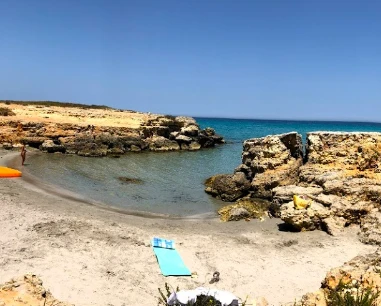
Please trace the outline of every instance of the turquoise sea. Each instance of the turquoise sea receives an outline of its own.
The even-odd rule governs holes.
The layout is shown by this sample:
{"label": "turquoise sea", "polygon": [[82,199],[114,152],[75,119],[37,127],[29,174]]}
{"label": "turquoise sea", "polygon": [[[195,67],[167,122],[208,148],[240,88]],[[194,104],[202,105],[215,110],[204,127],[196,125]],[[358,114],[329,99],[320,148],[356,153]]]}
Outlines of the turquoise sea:
{"label": "turquoise sea", "polygon": [[[98,202],[130,211],[146,212],[186,217],[193,216],[214,216],[218,208],[226,204],[207,195],[204,191],[203,181],[211,175],[222,173],[231,173],[240,163],[243,141],[250,138],[295,131],[302,133],[304,142],[306,132],[315,131],[376,131],[381,132],[381,124],[375,123],[331,122],[232,119],[196,118],[202,128],[213,127],[217,133],[224,136],[227,144],[211,149],[205,149],[195,152],[178,152],[158,153],[148,152],[127,154],[119,158],[87,158],[75,156],[56,154],[38,154],[27,159],[27,170],[40,180],[57,186],[80,195],[90,202]],[[119,181],[118,177],[136,178],[142,180],[142,184],[130,184]]]}

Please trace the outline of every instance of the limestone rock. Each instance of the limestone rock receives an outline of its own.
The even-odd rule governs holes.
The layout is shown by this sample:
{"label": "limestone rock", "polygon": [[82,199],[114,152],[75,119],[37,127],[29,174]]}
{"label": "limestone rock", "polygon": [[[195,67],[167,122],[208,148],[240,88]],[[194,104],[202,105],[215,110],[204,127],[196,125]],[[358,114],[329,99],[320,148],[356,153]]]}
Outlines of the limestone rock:
{"label": "limestone rock", "polygon": [[299,210],[294,208],[294,202],[289,202],[281,206],[281,218],[285,223],[289,225],[294,229],[298,231],[309,231],[322,228],[322,221],[328,217],[329,217],[330,213],[328,209],[319,203],[313,201],[310,206],[306,209]]}
{"label": "limestone rock", "polygon": [[290,133],[251,139],[244,141],[242,157],[242,164],[246,166],[250,169],[251,176],[251,189],[255,197],[267,198],[271,198],[272,193],[272,189],[278,186],[292,185],[298,182],[298,175],[299,169],[302,164],[302,155],[301,136],[295,132]]}
{"label": "limestone rock", "polygon": [[7,150],[11,150],[13,147],[14,146],[10,143],[7,142],[3,143],[2,147]]}
{"label": "limestone rock", "polygon": [[374,210],[363,218],[362,217],[359,236],[360,240],[361,241],[367,244],[372,244],[381,246],[381,212]]}
{"label": "limestone rock", "polygon": [[204,128],[206,129],[204,130],[206,135],[209,136],[214,136],[216,134],[214,129],[210,127],[206,127],[208,128]]}
{"label": "limestone rock", "polygon": [[147,140],[149,144],[149,150],[152,151],[170,151],[179,150],[180,148],[179,144],[175,141],[172,141],[162,136],[155,136],[150,139]]}
{"label": "limestone rock", "polygon": [[348,197],[352,200],[363,201],[372,201],[379,202],[381,199],[381,181],[379,180],[367,178],[357,178],[349,177],[344,179],[338,180],[332,180],[325,182],[323,186],[325,193]]}
{"label": "limestone rock", "polygon": [[185,127],[181,128],[181,129],[180,133],[186,136],[189,136],[193,137],[197,136],[199,132],[199,128],[198,126],[194,124],[195,125],[189,125]]}
{"label": "limestone rock", "polygon": [[192,138],[184,135],[177,135],[179,136],[175,137],[175,140],[180,143],[184,143],[188,144],[192,142]]}
{"label": "limestone rock", "polygon": [[46,305],[65,306],[75,306],[70,304],[59,301],[53,297],[51,293],[42,286],[42,282],[36,275],[28,274],[24,276],[10,281],[4,284],[0,284],[0,304],[6,305],[21,306],[27,305],[34,306]]}
{"label": "limestone rock", "polygon": [[[381,305],[381,296],[375,294],[381,290],[381,276],[380,271],[381,253],[379,248],[376,252],[363,256],[358,256],[341,266],[330,270],[322,282],[321,288],[316,293],[308,293],[303,296],[301,300],[286,305],[305,306],[323,306],[334,305],[331,301],[333,297],[344,297],[345,294],[350,294],[353,298],[368,290],[375,296],[374,304],[367,303],[367,305]],[[348,300],[348,305],[352,305]]]}
{"label": "limestone rock", "polygon": [[250,183],[242,172],[239,172],[232,175],[228,174],[222,174],[213,176],[209,178],[205,182],[205,191],[210,194],[224,201],[234,201],[242,197],[247,194],[250,187]]}
{"label": "limestone rock", "polygon": [[201,147],[202,146],[198,143],[194,141],[192,141],[192,142],[188,144],[186,143],[181,143],[181,149],[183,150],[187,150],[192,151],[199,150]]}
{"label": "limestone rock", "polygon": [[[155,151],[190,150],[197,150],[224,143],[223,138],[215,133],[213,128],[201,129],[194,118],[189,117],[147,114],[129,111],[124,111],[109,109],[85,109],[74,107],[45,106],[41,108],[29,105],[22,115],[31,120],[18,120],[18,115],[11,117],[4,117],[0,123],[0,143],[8,143],[16,145],[23,144],[51,153],[60,152],[85,156],[103,156],[109,154],[115,156],[131,151],[135,152],[145,150]],[[50,119],[56,116],[60,117],[60,121]],[[24,106],[17,105],[18,110]],[[104,125],[105,121],[112,126]],[[104,121],[107,116],[108,120]],[[93,122],[97,123],[96,127]]]}
{"label": "limestone rock", "polygon": [[327,306],[326,295],[325,291],[323,289],[319,289],[317,292],[313,293],[309,293],[305,294],[299,302],[294,302],[286,304],[285,306]]}
{"label": "limestone rock", "polygon": [[59,144],[55,144],[53,140],[45,140],[41,145],[40,149],[49,153],[54,153],[59,152],[64,153],[65,151],[65,147]]}
{"label": "limestone rock", "polygon": [[288,202],[292,200],[294,195],[304,195],[309,196],[314,195],[318,195],[323,192],[323,188],[322,188],[318,186],[305,187],[293,185],[289,185],[287,186],[283,186],[275,187],[272,191],[272,198],[277,200],[281,203]]}
{"label": "limestone rock", "polygon": [[333,236],[337,236],[341,234],[346,224],[346,220],[343,217],[331,216],[327,218],[326,218],[323,220],[322,221],[323,226],[327,233]]}
{"label": "limestone rock", "polygon": [[267,201],[260,199],[243,198],[239,200],[234,204],[228,205],[218,210],[218,214],[219,214],[222,221],[237,221],[243,219],[250,218],[254,218],[256,219],[267,216],[268,211],[270,203]]}
{"label": "limestone rock", "polygon": [[140,152],[142,150],[139,146],[133,145],[131,145],[130,150],[132,152]]}

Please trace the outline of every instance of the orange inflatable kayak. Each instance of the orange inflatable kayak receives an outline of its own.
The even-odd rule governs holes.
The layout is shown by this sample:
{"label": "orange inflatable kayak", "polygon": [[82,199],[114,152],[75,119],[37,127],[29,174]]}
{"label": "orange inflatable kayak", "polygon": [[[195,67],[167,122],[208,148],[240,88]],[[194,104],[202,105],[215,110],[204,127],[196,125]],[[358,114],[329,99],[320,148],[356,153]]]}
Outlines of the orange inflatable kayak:
{"label": "orange inflatable kayak", "polygon": [[13,177],[21,177],[23,173],[18,170],[6,167],[0,167],[0,178]]}

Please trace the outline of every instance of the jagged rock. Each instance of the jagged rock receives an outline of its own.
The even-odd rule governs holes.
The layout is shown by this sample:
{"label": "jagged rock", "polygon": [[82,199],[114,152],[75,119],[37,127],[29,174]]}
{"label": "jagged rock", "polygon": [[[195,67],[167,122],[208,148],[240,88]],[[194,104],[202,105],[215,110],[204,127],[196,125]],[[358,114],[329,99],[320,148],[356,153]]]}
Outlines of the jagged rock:
{"label": "jagged rock", "polygon": [[242,219],[251,218],[260,218],[266,216],[269,209],[270,203],[267,201],[260,199],[248,199],[244,198],[246,199],[241,199],[234,204],[228,205],[218,210],[218,214],[219,214],[222,221],[237,221]]}
{"label": "jagged rock", "polygon": [[213,128],[209,127],[208,127],[204,130],[206,135],[209,136],[214,136],[215,134],[215,130]]}
{"label": "jagged rock", "polygon": [[249,211],[242,207],[235,207],[230,210],[229,216],[227,221],[232,221],[232,220],[236,221],[249,217],[250,215]]}
{"label": "jagged rock", "polygon": [[327,207],[330,207],[336,203],[344,200],[343,198],[335,195],[327,195],[322,193],[316,196],[312,196],[310,195],[311,198],[317,202],[321,203],[322,204]]}
{"label": "jagged rock", "polygon": [[323,192],[323,188],[319,187],[320,186],[310,187],[305,187],[293,185],[289,185],[287,186],[280,186],[273,189],[272,190],[272,196],[273,200],[277,200],[280,203],[288,202],[293,200],[293,196],[296,195],[305,195],[309,196],[313,195],[317,195]]}
{"label": "jagged rock", "polygon": [[2,144],[4,145],[2,145],[4,149],[9,150],[11,150],[13,147],[14,146],[10,143],[6,143],[8,142],[4,143]]}
{"label": "jagged rock", "polygon": [[346,220],[342,217],[332,216],[322,220],[322,222],[323,226],[327,233],[333,236],[337,236],[342,233],[343,230],[346,224]]}
{"label": "jagged rock", "polygon": [[177,122],[180,122],[182,127],[185,127],[191,125],[197,125],[196,120],[194,118],[190,117],[180,116],[178,116],[175,118]]}
{"label": "jagged rock", "polygon": [[[341,266],[330,270],[323,281],[321,287],[317,292],[305,294],[300,301],[294,302],[287,305],[304,306],[323,306],[336,305],[331,302],[333,296],[341,296],[343,301],[344,294],[349,294],[356,299],[360,295],[368,290],[376,297],[374,303],[367,302],[367,305],[381,305],[381,295],[377,294],[381,288],[381,276],[380,272],[381,268],[381,252],[379,248],[376,252],[363,256],[358,256]],[[352,305],[348,299],[347,300],[348,305]],[[347,305],[344,301],[342,305]],[[354,304],[360,305],[359,302]]]}
{"label": "jagged rock", "polygon": [[298,173],[299,167],[303,164],[301,159],[296,160],[291,160],[286,163],[282,166],[277,168],[278,169],[255,174],[255,175],[251,183],[251,188],[255,197],[266,198],[270,199],[272,195],[272,189],[278,186],[282,186],[291,185],[297,183],[298,179]]}
{"label": "jagged rock", "polygon": [[53,297],[49,290],[47,290],[42,286],[42,282],[36,275],[28,274],[24,276],[10,281],[4,284],[0,284],[0,304],[5,305],[20,306],[24,305],[37,306],[44,305],[67,306],[74,306],[74,305],[66,303],[59,301]]}
{"label": "jagged rock", "polygon": [[368,201],[381,202],[381,182],[380,180],[365,178],[355,178],[349,177],[349,178],[338,180],[330,180],[324,183],[323,187],[325,193],[338,195],[341,196],[346,196],[352,200],[361,201]]}
{"label": "jagged rock", "polygon": [[49,153],[54,153],[58,152],[63,153],[65,152],[65,147],[59,144],[55,144],[53,140],[45,140],[41,145],[40,150],[45,151]]}
{"label": "jagged rock", "polygon": [[89,145],[84,145],[81,149],[77,151],[77,154],[80,156],[91,157],[99,157],[106,156],[108,152],[107,147],[108,146],[100,145],[102,146],[97,146],[93,144],[87,144]]}
{"label": "jagged rock", "polygon": [[201,147],[202,146],[198,143],[194,141],[192,141],[192,142],[188,144],[186,143],[181,143],[181,149],[184,150],[188,150],[192,151],[199,150]]}
{"label": "jagged rock", "polygon": [[251,180],[252,176],[252,172],[250,168],[246,165],[242,164],[238,166],[234,171],[234,173],[240,172],[244,173],[247,179],[250,180]]}
{"label": "jagged rock", "polygon": [[209,178],[205,181],[205,191],[210,194],[224,201],[234,201],[242,197],[247,194],[250,187],[250,183],[242,172],[238,172],[232,175],[228,174],[221,174],[213,176]]}
{"label": "jagged rock", "polygon": [[242,157],[242,164],[248,167],[251,173],[251,189],[255,197],[266,198],[271,198],[272,189],[278,186],[292,185],[298,182],[298,174],[299,168],[302,164],[302,147],[301,136],[295,132],[290,133],[251,139],[244,141]]}
{"label": "jagged rock", "polygon": [[175,139],[178,143],[182,143],[189,144],[192,142],[192,138],[184,135],[178,135]]}
{"label": "jagged rock", "polygon": [[381,246],[381,213],[378,211],[373,211],[361,219],[361,224],[359,236],[360,240],[364,243],[368,244],[372,244]]}
{"label": "jagged rock", "polygon": [[132,152],[140,152],[141,150],[141,148],[135,145],[131,145],[130,150]]}
{"label": "jagged rock", "polygon": [[194,137],[198,136],[199,132],[199,128],[198,126],[194,124],[182,128],[181,129],[180,133],[186,136]]}
{"label": "jagged rock", "polygon": [[324,290],[320,288],[317,292],[313,293],[309,293],[305,294],[299,302],[293,301],[295,302],[288,303],[282,306],[327,306],[326,298],[326,294]]}
{"label": "jagged rock", "polygon": [[313,201],[310,206],[306,209],[296,209],[293,202],[289,202],[281,206],[281,218],[285,223],[289,225],[294,229],[298,231],[309,231],[322,228],[322,221],[331,215],[328,209],[319,203]]}
{"label": "jagged rock", "polygon": [[107,149],[107,155],[112,155],[110,156],[117,157],[118,155],[122,155],[126,152],[120,147],[115,147]]}
{"label": "jagged rock", "polygon": [[41,146],[44,141],[48,140],[48,138],[46,137],[40,137],[37,136],[33,137],[22,137],[20,140],[22,143],[31,147],[38,148]]}
{"label": "jagged rock", "polygon": [[178,137],[180,134],[181,133],[177,131],[175,132],[171,132],[169,136],[170,141],[171,140],[175,140],[177,136]]}
{"label": "jagged rock", "polygon": [[325,182],[333,180],[339,180],[345,177],[345,172],[341,170],[331,167],[327,168],[320,165],[312,165],[308,163],[300,167],[299,172],[299,182],[303,184],[310,184],[323,186]]}
{"label": "jagged rock", "polygon": [[[25,144],[31,147],[40,148],[46,152],[64,152],[68,154],[78,154],[84,156],[102,156],[109,154],[115,156],[131,151],[137,152],[143,150],[159,151],[186,150],[196,150],[224,143],[223,138],[215,133],[214,129],[208,128],[202,131],[194,118],[189,117],[147,114],[129,111],[116,111],[112,109],[105,109],[101,110],[51,106],[39,110],[38,105],[34,106],[29,105],[23,112],[23,119],[26,115],[28,120],[21,120],[17,115],[9,118],[5,117],[0,123],[0,143]],[[53,114],[63,120],[52,120],[45,114]],[[23,107],[18,105],[18,115]],[[104,125],[104,122],[110,124],[110,126]],[[107,121],[102,120],[108,117]],[[97,123],[96,127],[93,122]]]}
{"label": "jagged rock", "polygon": [[[360,164],[363,163],[368,164],[369,168],[371,168],[379,162],[381,148],[379,144],[381,140],[381,133],[371,132],[312,132],[307,134],[307,150],[308,162],[314,164],[340,164],[345,165],[346,169],[349,165],[354,166],[358,169]],[[367,169],[368,167],[363,168]]]}
{"label": "jagged rock", "polygon": [[179,144],[175,141],[172,141],[162,136],[155,136],[149,139],[147,139],[147,140],[149,144],[149,150],[152,151],[170,151],[179,150],[180,148]]}

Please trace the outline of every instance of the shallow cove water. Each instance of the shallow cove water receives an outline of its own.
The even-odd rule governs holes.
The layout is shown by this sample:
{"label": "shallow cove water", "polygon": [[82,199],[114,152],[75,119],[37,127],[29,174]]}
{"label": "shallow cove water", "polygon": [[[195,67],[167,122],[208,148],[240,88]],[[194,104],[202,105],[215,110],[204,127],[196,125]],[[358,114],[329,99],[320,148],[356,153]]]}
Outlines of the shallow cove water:
{"label": "shallow cove water", "polygon": [[[311,131],[376,131],[381,132],[381,124],[375,123],[288,121],[220,119],[196,118],[202,128],[210,126],[216,129],[217,133],[224,135],[227,144],[211,149],[205,149],[195,152],[176,152],[156,153],[152,152],[130,153],[118,158],[88,158],[76,156],[57,154],[37,154],[27,159],[27,170],[41,180],[79,194],[91,201],[95,201],[116,207],[133,211],[147,212],[185,217],[192,216],[215,216],[217,210],[227,203],[215,199],[205,193],[203,183],[206,178],[219,173],[231,173],[240,163],[243,140],[251,138],[294,131],[300,132],[305,140],[305,133]],[[119,177],[124,177],[142,180],[137,183],[120,181]]]}

